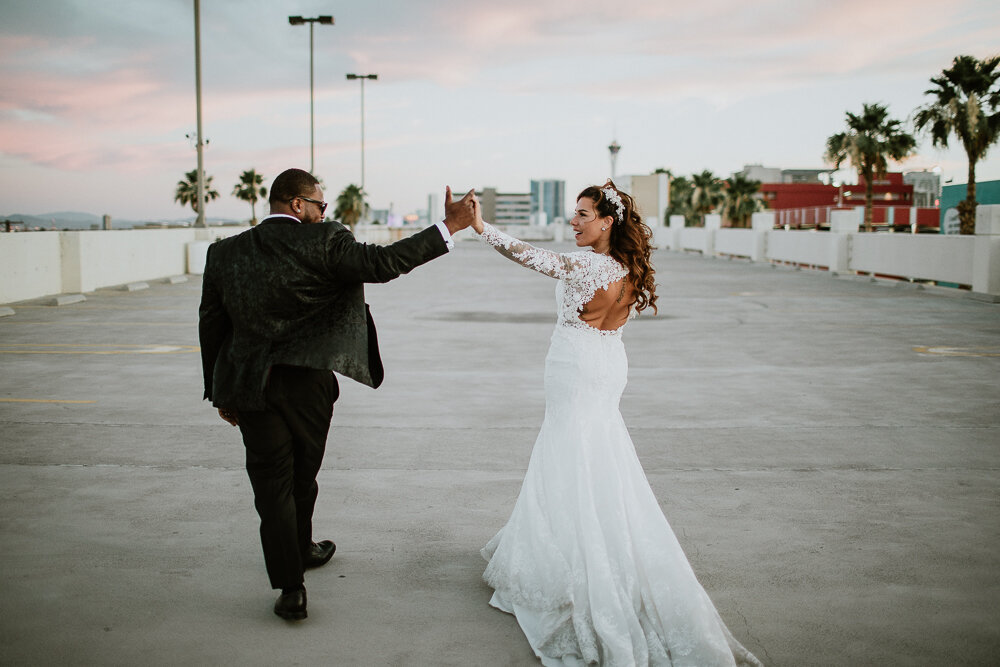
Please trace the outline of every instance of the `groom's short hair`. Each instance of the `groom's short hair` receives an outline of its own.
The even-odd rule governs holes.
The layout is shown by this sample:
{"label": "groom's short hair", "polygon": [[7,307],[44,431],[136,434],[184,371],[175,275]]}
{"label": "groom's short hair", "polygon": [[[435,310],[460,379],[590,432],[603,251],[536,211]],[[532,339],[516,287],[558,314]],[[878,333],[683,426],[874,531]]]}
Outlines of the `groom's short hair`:
{"label": "groom's short hair", "polygon": [[272,184],[268,200],[271,205],[279,202],[286,203],[297,196],[309,196],[320,182],[313,175],[306,171],[299,169],[293,168],[285,171],[275,178]]}

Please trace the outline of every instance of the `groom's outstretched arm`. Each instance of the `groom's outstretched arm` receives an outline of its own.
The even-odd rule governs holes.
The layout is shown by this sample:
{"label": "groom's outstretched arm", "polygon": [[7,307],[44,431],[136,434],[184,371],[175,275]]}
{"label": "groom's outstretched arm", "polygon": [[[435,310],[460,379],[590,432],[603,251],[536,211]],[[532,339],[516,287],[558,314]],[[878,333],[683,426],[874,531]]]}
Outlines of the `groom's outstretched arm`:
{"label": "groom's outstretched arm", "polygon": [[347,228],[341,228],[328,239],[327,252],[327,266],[333,278],[339,282],[348,283],[382,283],[390,281],[410,271],[414,268],[448,252],[448,246],[441,233],[436,227],[430,227],[414,235],[386,246],[357,242]]}
{"label": "groom's outstretched arm", "polygon": [[449,187],[446,191],[444,230],[440,230],[437,224],[409,237],[386,246],[357,242],[345,227],[330,238],[328,249],[328,265],[332,273],[340,280],[350,282],[384,283],[394,279],[418,266],[448,252],[450,240],[445,238],[445,230],[449,236],[471,225],[479,213],[479,203],[472,189],[459,201],[454,201]]}

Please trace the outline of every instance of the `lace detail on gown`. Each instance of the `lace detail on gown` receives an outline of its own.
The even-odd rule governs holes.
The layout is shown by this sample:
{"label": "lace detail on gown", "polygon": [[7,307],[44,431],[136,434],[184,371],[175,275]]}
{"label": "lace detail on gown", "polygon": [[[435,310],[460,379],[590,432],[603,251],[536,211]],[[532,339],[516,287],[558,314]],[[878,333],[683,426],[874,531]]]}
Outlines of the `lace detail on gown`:
{"label": "lace detail on gown", "polygon": [[732,636],[693,572],[648,483],[619,410],[619,401],[626,385],[628,365],[620,329],[604,336],[577,316],[596,291],[625,276],[625,269],[610,257],[588,252],[556,253],[530,246],[487,225],[482,238],[516,262],[561,281],[557,294],[558,318],[545,363],[545,413],[518,498],[507,523],[481,551],[488,563],[482,577],[495,591],[490,604],[515,616],[536,655],[546,667],[595,664],[618,667],[649,665],[680,667],[755,666],[762,664]]}
{"label": "lace detail on gown", "polygon": [[557,287],[558,315],[558,324],[579,328],[603,335],[620,334],[624,326],[616,330],[604,330],[598,329],[579,319],[579,315],[585,305],[591,301],[598,290],[603,289],[627,276],[628,270],[611,256],[588,251],[581,251],[570,253],[557,253],[533,246],[502,232],[488,223],[484,223],[484,231],[481,238],[509,258],[526,267],[560,281]]}

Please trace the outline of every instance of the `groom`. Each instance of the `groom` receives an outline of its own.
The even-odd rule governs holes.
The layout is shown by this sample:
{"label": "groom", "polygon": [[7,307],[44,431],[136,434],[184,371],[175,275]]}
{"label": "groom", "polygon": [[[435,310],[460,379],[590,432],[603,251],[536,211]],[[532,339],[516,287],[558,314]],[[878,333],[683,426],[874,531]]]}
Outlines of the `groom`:
{"label": "groom", "polygon": [[316,479],[323,457],[335,400],[340,393],[332,370],[376,389],[384,377],[373,320],[364,299],[364,282],[387,282],[447,252],[453,245],[451,235],[473,223],[479,204],[472,191],[456,202],[447,189],[444,221],[388,246],[361,244],[338,221],[322,224],[327,206],[317,179],[303,170],[289,169],[274,179],[269,198],[271,214],[247,232],[213,243],[207,256],[199,315],[199,328],[206,398],[211,400],[224,420],[240,428],[246,451],[246,467],[254,495],[266,568],[272,587],[281,590],[273,611],[286,620],[301,620],[307,617],[303,570],[327,564],[336,548],[332,541],[312,542],[312,517],[318,491]]}

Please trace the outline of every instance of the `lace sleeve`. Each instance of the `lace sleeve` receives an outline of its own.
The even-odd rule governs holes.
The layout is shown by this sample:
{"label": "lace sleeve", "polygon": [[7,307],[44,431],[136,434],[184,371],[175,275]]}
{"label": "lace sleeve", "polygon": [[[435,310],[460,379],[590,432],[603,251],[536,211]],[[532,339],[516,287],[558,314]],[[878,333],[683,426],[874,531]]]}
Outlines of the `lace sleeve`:
{"label": "lace sleeve", "polygon": [[484,230],[481,238],[499,252],[510,259],[526,267],[548,276],[559,279],[567,279],[580,269],[580,263],[573,255],[561,254],[536,247],[515,238],[505,233],[488,223],[484,223]]}

